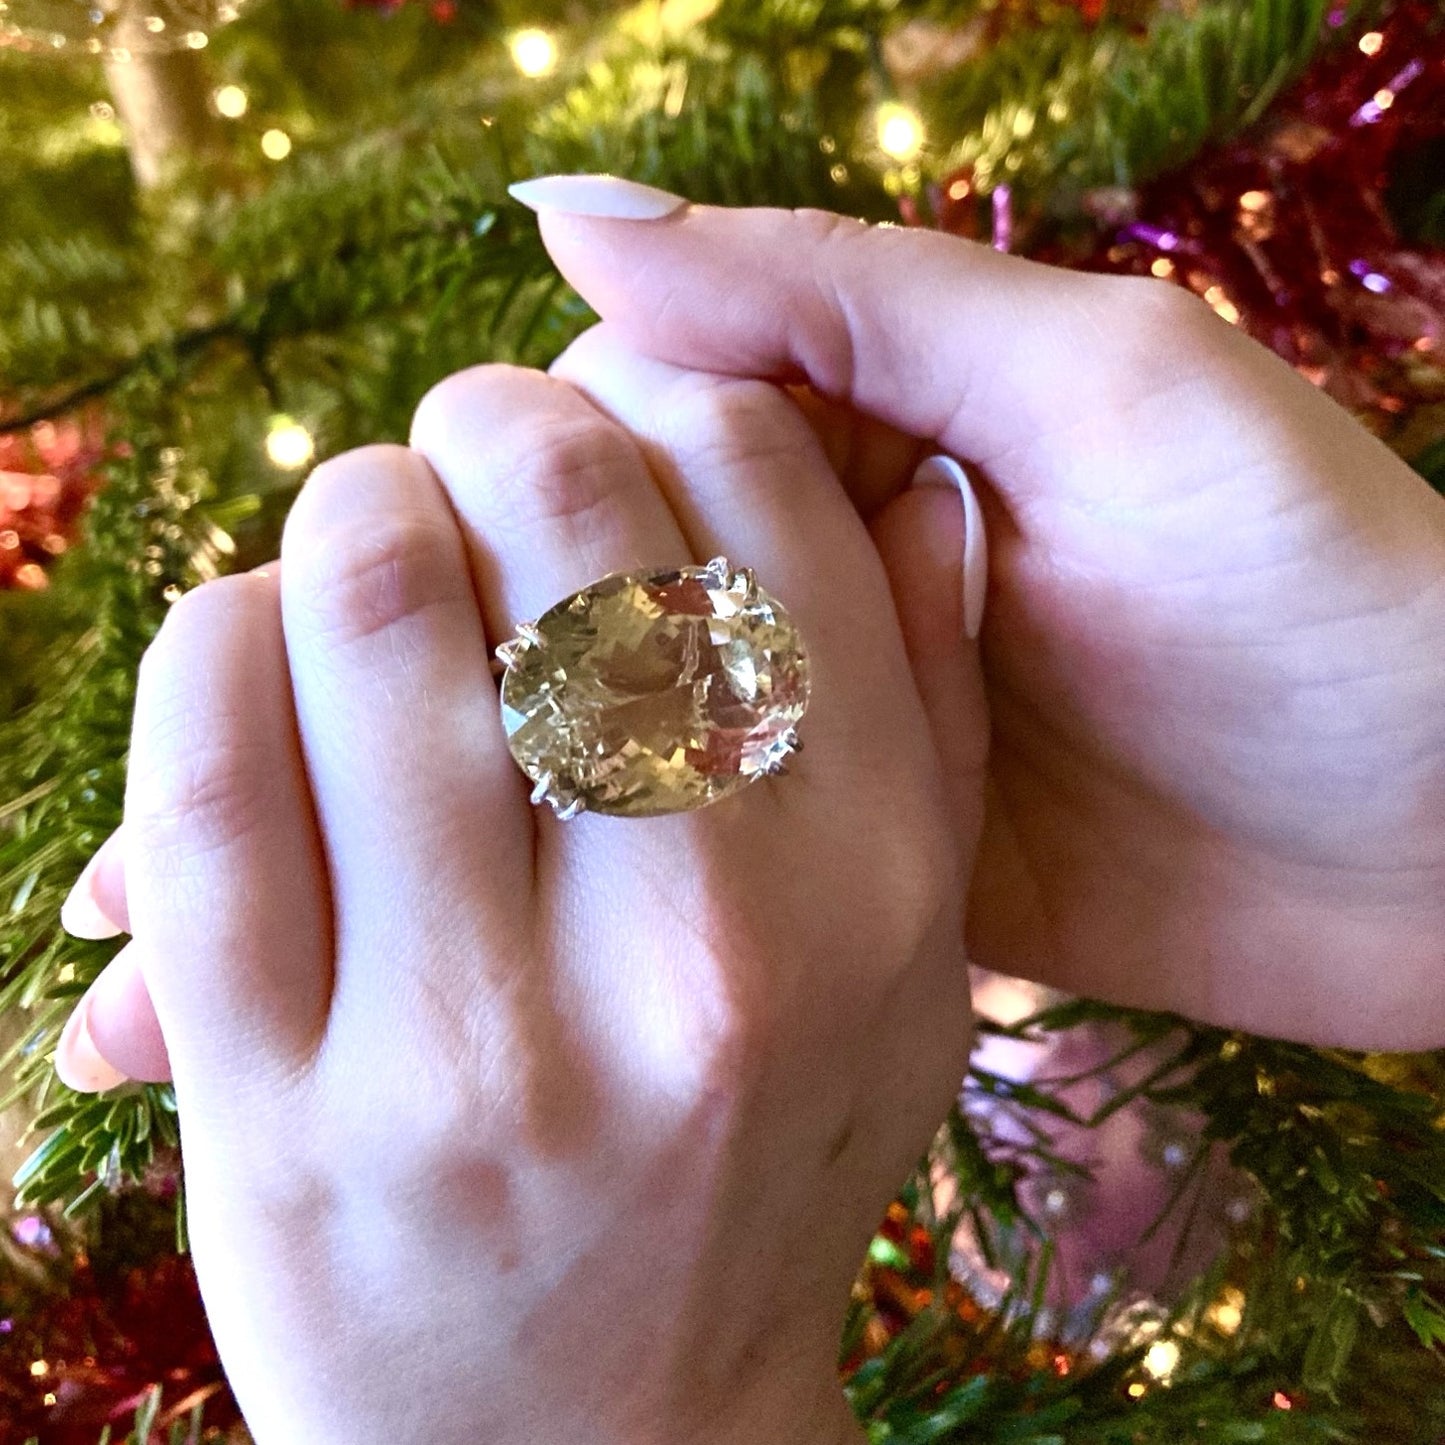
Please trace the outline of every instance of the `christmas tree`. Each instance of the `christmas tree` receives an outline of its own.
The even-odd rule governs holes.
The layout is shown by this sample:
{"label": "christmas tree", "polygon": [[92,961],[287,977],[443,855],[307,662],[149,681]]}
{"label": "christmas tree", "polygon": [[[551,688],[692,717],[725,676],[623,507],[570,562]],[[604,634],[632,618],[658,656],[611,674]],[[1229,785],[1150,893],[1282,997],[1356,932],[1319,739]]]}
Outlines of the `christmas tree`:
{"label": "christmas tree", "polygon": [[[0,920],[0,1144],[20,1191],[0,1230],[0,1445],[242,1438],[183,1254],[174,1096],[161,1084],[81,1097],[58,1083],[49,1062],[62,1020],[114,951],[60,934],[58,904],[87,857],[119,820],[136,665],[171,601],[201,580],[272,557],[287,508],[311,461],[369,441],[404,440],[415,401],[444,374],[486,359],[544,364],[589,323],[505,185],[531,173],[602,169],[724,204],[816,205],[878,221],[940,228],[1061,266],[1145,274],[1182,286],[1290,361],[1437,484],[1445,478],[1445,20],[1426,0],[1339,4],[1315,0],[756,0],[670,0],[632,8],[360,0],[11,0],[0,6]],[[980,1042],[957,1108],[883,1222],[858,1277],[839,1362],[856,1413],[877,1442],[1333,1441],[1373,1437],[1411,1445],[1445,1440],[1445,1060],[1318,1050],[1058,997],[1013,980],[979,976]]]}

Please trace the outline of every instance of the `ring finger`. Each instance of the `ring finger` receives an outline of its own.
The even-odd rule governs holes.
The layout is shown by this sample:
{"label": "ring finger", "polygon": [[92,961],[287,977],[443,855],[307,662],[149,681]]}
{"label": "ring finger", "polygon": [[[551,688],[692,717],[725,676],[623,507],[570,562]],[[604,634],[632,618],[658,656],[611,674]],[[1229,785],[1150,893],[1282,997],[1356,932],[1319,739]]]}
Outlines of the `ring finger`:
{"label": "ring finger", "polygon": [[824,789],[787,789],[790,805],[836,807],[835,784],[852,778],[858,802],[894,785],[897,760],[913,757],[919,739],[906,736],[907,720],[920,710],[898,707],[898,700],[915,690],[884,569],[862,520],[840,484],[809,422],[786,393],[768,383],[688,371],[634,352],[615,330],[604,323],[583,334],[554,365],[553,372],[574,384],[636,436],[696,556],[727,555],[733,564],[753,567],[761,583],[788,606],[809,649],[814,696],[803,731],[809,749],[801,767],[817,766],[830,782]]}

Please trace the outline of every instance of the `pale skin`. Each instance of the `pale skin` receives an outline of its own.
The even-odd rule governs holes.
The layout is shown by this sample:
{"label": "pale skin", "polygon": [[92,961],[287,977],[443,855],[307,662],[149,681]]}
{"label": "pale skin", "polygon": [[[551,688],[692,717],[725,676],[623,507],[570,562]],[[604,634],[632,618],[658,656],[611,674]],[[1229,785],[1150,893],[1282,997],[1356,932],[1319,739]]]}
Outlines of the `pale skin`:
{"label": "pale skin", "polygon": [[[133,934],[68,1029],[57,1066],[78,1083],[175,1076],[196,1260],[221,1352],[258,1441],[839,1442],[857,1438],[832,1374],[839,1322],[868,1233],[949,1104],[970,1042],[964,955],[1078,992],[1319,1043],[1408,1050],[1445,1044],[1445,502],[1344,412],[1194,299],[1158,283],[1057,272],[942,236],[867,228],[819,214],[681,208],[652,221],[573,216],[543,207],[543,234],[558,264],[605,319],[543,376],[500,367],[462,373],[422,402],[409,448],[366,448],[318,468],[289,518],[279,569],[209,584],[176,605],[142,670],[124,827],[82,879],[71,920],[94,930],[97,910]],[[487,650],[565,593],[620,567],[702,561],[720,551],[751,566],[793,612],[814,653],[815,695],[795,770],[702,813],[638,823],[536,812],[502,741]],[[965,636],[959,496],[908,482],[935,450],[971,463],[993,550],[981,651]]]}

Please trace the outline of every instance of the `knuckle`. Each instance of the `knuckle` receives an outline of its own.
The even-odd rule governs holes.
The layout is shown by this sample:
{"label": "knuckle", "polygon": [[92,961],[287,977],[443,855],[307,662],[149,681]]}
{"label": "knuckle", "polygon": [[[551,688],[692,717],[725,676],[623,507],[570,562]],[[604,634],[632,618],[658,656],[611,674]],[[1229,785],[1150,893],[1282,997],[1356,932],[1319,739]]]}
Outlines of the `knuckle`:
{"label": "knuckle", "polygon": [[584,537],[603,530],[605,515],[616,505],[623,481],[639,464],[621,435],[605,423],[585,417],[557,417],[529,426],[509,462],[501,467],[495,481],[499,493],[507,499],[509,510],[524,529],[539,525]]}
{"label": "knuckle", "polygon": [[746,1095],[773,1054],[780,1029],[780,1009],[770,992],[759,988],[748,995],[741,995],[732,980],[723,997],[715,997],[711,1007],[696,1012],[690,1022],[688,1045],[696,1070],[699,1092],[713,1098],[738,1098]]}
{"label": "knuckle", "polygon": [[1099,277],[1099,305],[1111,325],[1122,325],[1128,337],[1157,359],[1157,348],[1163,345],[1176,346],[1181,330],[1190,332],[1216,323],[1215,315],[1197,296],[1181,287],[1152,277],[1137,276]]}
{"label": "knuckle", "polygon": [[665,411],[661,425],[671,450],[688,459],[696,470],[696,485],[706,486],[709,477],[726,475],[729,491],[752,482],[769,491],[785,483],[813,456],[813,435],[786,397],[768,382],[730,379],[687,387]]}
{"label": "knuckle", "polygon": [[300,548],[288,534],[289,548],[283,548],[283,565],[288,601],[299,607],[308,628],[329,644],[342,647],[363,641],[438,607],[452,606],[469,599],[469,588],[454,527],[445,521],[413,513],[398,513],[377,517],[363,530],[344,530],[319,537],[311,544]]}
{"label": "knuckle", "polygon": [[505,383],[523,369],[501,363],[490,363],[462,369],[443,378],[426,391],[414,410],[411,431],[412,444],[426,451],[429,445],[445,439],[461,428],[476,409],[479,392],[496,383]]}
{"label": "knuckle", "polygon": [[797,208],[791,212],[793,229],[802,232],[804,240],[815,246],[826,246],[840,243],[847,244],[857,237],[870,234],[870,226],[855,218],[816,208]]}
{"label": "knuckle", "polygon": [[145,742],[147,766],[132,776],[127,792],[127,821],[142,852],[157,859],[194,858],[229,851],[263,828],[270,810],[270,781],[280,764],[267,750],[245,740],[244,720],[240,712],[211,711],[202,716],[185,707],[162,705],[152,713]]}
{"label": "knuckle", "polygon": [[278,764],[255,742],[244,700],[228,696],[219,684],[197,689],[196,676],[205,672],[219,632],[234,625],[236,612],[256,606],[275,612],[275,593],[261,578],[241,574],[211,581],[187,593],[172,606],[160,633],[141,660],[139,690],[144,698],[143,727],[127,787],[127,828],[133,825],[142,848],[160,853],[202,854],[231,846],[265,823],[268,781]]}

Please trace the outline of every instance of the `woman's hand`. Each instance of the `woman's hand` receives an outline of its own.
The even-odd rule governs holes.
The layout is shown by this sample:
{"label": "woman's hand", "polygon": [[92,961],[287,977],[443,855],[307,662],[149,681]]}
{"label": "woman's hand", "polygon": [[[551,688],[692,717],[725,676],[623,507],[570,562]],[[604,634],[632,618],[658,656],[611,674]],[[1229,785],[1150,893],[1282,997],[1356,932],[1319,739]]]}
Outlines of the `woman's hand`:
{"label": "woman's hand", "polygon": [[[155,1006],[179,1100],[194,1257],[221,1355],[257,1442],[540,1442],[836,1445],[854,1434],[834,1365],[847,1289],[880,1213],[946,1111],[965,1066],[970,1033],[961,908],[982,810],[983,700],[962,617],[962,510],[955,492],[930,486],[901,495],[865,529],[800,411],[775,387],[678,371],[593,341],[563,360],[560,379],[495,366],[452,377],[421,404],[410,448],[370,447],[319,467],[288,518],[280,568],[209,583],[176,604],[142,665],[126,802],[124,901],[133,938],[76,1016],[106,1050],[122,1004]],[[586,815],[566,825],[536,808],[505,746],[488,649],[566,594],[614,570],[703,561],[720,552],[747,566],[788,606],[809,647],[814,690],[797,767],[702,812],[633,822]],[[945,737],[932,733],[914,672],[952,679]],[[973,760],[972,825],[944,780],[944,758]],[[879,553],[909,559],[894,594]],[[667,400],[664,427],[641,395]],[[647,385],[615,389],[614,369]]]}
{"label": "woman's hand", "polygon": [[[986,825],[968,913],[970,954],[980,963],[1114,1001],[1321,1043],[1410,1050],[1445,1044],[1445,504],[1402,461],[1282,362],[1174,285],[1050,269],[938,234],[863,226],[828,214],[705,209],[599,177],[527,182],[517,193],[541,212],[544,239],[561,269],[626,342],[678,365],[803,382],[832,403],[824,428],[856,443],[839,468],[865,515],[905,485],[921,442],[977,464],[993,548],[984,659],[993,736]],[[966,771],[958,813],[970,838]]]}

